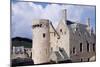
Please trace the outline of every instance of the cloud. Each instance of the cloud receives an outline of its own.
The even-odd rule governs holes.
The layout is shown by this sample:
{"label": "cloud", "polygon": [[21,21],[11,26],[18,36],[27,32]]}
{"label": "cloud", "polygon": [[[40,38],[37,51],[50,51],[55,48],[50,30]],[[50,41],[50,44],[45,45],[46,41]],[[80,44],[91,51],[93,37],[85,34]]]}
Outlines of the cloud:
{"label": "cloud", "polygon": [[42,17],[44,19],[48,19],[52,22],[54,26],[57,26],[57,24],[61,17],[60,14],[61,16],[61,6],[57,4],[50,4],[46,6],[44,10],[44,14],[43,12]]}
{"label": "cloud", "polygon": [[38,6],[34,4],[31,5],[31,3],[23,2],[20,2],[12,4],[12,30],[11,28],[12,32],[12,37],[20,36],[23,37],[32,38],[32,31],[31,27],[33,19],[34,18],[35,19],[40,17],[41,11],[39,11],[43,8],[40,6]]}
{"label": "cloud", "polygon": [[83,21],[87,19],[83,17],[90,16],[93,20],[94,16],[93,14],[94,12],[94,8],[82,6],[67,5],[53,4],[49,4],[45,6],[45,8],[41,5],[40,4],[36,4],[32,2],[15,2],[17,3],[12,3],[12,29],[10,30],[12,30],[11,34],[12,32],[12,37],[14,37],[18,36],[23,37],[32,38],[32,29],[31,27],[33,19],[48,19],[52,22],[55,27],[56,27],[59,21],[62,17],[62,15],[61,17],[62,11],[61,13],[62,9],[67,9],[67,19],[74,21],[79,21],[83,23],[85,22]]}

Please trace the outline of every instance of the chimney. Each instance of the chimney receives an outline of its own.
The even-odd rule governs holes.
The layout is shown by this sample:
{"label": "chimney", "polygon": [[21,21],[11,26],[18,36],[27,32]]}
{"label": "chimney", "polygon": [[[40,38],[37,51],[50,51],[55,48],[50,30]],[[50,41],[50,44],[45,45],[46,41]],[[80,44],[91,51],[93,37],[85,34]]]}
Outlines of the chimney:
{"label": "chimney", "polygon": [[87,18],[86,24],[89,28],[90,26],[90,18]]}
{"label": "chimney", "polygon": [[90,22],[90,18],[87,18],[86,24],[87,26],[87,30],[91,35],[91,31]]}
{"label": "chimney", "polygon": [[62,11],[62,18],[63,20],[67,20],[67,11],[68,10],[64,9]]}

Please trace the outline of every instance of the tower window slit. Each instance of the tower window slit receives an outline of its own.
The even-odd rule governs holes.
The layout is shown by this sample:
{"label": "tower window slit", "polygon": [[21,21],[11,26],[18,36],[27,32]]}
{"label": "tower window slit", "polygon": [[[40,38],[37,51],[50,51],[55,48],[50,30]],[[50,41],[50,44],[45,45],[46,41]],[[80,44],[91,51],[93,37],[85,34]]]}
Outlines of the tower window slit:
{"label": "tower window slit", "polygon": [[43,38],[45,38],[45,33],[43,33]]}

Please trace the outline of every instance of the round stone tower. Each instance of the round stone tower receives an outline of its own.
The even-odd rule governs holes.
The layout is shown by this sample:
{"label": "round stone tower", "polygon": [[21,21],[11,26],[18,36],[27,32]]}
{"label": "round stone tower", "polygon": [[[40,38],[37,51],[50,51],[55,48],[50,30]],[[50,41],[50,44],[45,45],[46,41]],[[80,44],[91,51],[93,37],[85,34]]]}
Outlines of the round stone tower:
{"label": "round stone tower", "polygon": [[47,63],[51,60],[49,59],[50,53],[50,41],[49,43],[50,39],[49,28],[49,20],[44,19],[41,19],[37,20],[33,20],[32,30],[33,34],[33,38],[32,49],[32,58],[34,62],[34,64],[38,64]]}

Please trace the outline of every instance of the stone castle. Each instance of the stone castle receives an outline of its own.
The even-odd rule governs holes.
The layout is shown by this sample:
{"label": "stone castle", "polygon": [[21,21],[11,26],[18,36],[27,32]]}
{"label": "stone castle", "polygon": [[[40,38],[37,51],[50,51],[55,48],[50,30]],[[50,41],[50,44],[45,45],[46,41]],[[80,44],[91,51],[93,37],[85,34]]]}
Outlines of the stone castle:
{"label": "stone castle", "polygon": [[32,59],[34,60],[34,64],[38,64],[47,63],[51,61],[53,61],[57,63],[61,62],[62,61],[72,60],[70,61],[74,62],[80,62],[91,61],[95,61],[96,59],[96,36],[94,32],[93,33],[93,29],[91,29],[90,24],[90,19],[88,18],[86,22],[87,24],[78,23],[67,20],[67,10],[63,9],[65,10],[62,10],[62,19],[60,20],[58,25],[56,29],[55,28],[52,23],[52,22],[46,19],[43,19],[33,20],[32,29],[33,35],[32,52]]}

